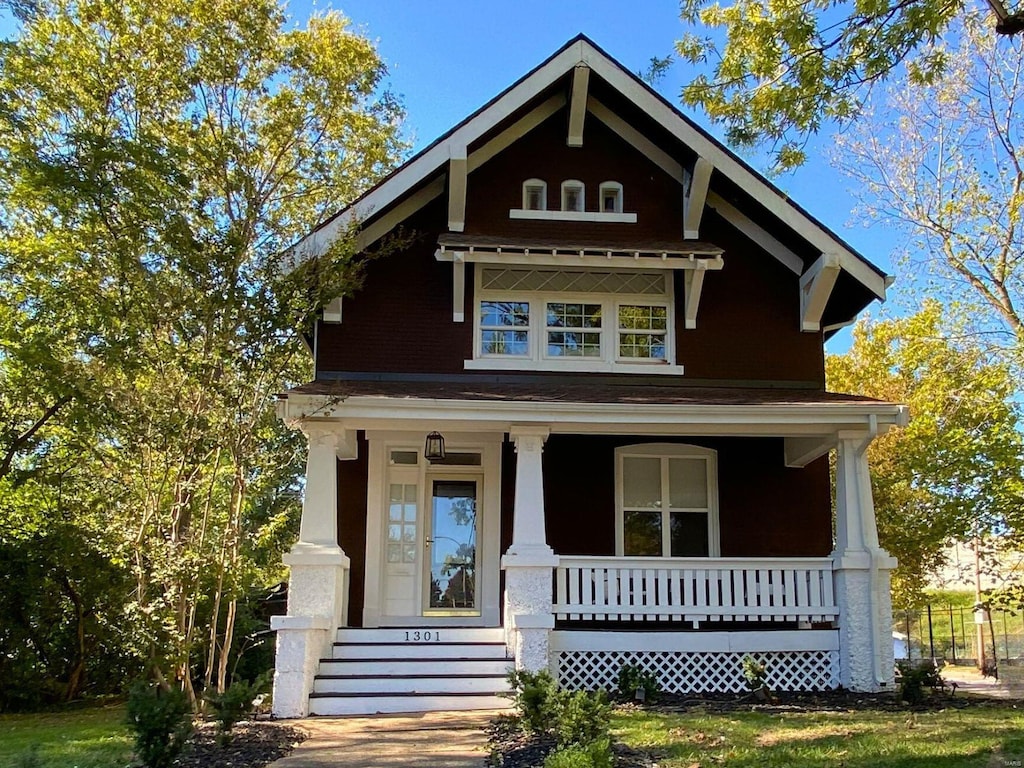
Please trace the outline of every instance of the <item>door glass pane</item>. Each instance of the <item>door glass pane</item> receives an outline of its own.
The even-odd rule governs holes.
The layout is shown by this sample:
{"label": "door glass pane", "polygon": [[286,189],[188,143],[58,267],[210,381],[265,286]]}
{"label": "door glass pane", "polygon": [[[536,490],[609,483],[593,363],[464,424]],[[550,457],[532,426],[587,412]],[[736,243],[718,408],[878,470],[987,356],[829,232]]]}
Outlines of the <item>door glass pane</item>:
{"label": "door glass pane", "polygon": [[626,511],[624,515],[624,556],[662,556],[661,526],[661,512],[648,512]]}
{"label": "door glass pane", "polygon": [[443,610],[476,610],[476,567],[477,485],[475,481],[440,480],[433,483],[432,525],[430,536],[430,581],[429,608]]}
{"label": "door glass pane", "polygon": [[661,458],[623,457],[623,505],[625,509],[661,509]]}
{"label": "door glass pane", "polygon": [[705,557],[709,556],[708,539],[708,517],[706,513],[672,512],[670,516],[671,555],[675,557]]}
{"label": "door glass pane", "polygon": [[708,505],[707,492],[707,469],[705,460],[698,458],[673,458],[669,460],[670,488],[670,506],[674,509],[707,509]]}

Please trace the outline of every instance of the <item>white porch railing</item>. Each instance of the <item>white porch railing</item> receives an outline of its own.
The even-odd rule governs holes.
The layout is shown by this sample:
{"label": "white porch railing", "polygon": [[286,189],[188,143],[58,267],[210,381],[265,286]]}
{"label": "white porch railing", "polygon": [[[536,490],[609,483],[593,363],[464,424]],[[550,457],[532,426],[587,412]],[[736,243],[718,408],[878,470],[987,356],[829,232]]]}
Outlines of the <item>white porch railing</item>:
{"label": "white porch railing", "polygon": [[833,591],[832,561],[827,558],[613,558],[574,556],[560,556],[560,563],[555,570],[555,599],[553,611],[557,619],[612,621],[687,621],[697,627],[700,622],[718,621],[793,622],[823,622],[839,618]]}

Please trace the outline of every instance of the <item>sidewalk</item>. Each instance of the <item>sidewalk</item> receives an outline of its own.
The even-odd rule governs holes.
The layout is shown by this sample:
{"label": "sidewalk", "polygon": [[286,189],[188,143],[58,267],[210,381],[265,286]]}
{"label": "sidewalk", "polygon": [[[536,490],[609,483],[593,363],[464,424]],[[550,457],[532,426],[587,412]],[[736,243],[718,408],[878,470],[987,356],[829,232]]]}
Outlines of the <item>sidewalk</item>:
{"label": "sidewalk", "polygon": [[984,677],[974,666],[958,666],[948,665],[943,667],[940,673],[944,681],[957,683],[957,695],[964,692],[996,698],[1017,700],[1024,699],[1024,669],[1017,667],[1000,667],[1000,680]]}
{"label": "sidewalk", "polygon": [[310,732],[310,738],[298,746],[292,754],[271,764],[269,768],[319,768],[324,765],[338,768],[482,768],[486,755],[486,741],[482,728],[498,712],[433,712],[407,715],[381,715],[366,717],[316,717],[294,722],[296,726]]}

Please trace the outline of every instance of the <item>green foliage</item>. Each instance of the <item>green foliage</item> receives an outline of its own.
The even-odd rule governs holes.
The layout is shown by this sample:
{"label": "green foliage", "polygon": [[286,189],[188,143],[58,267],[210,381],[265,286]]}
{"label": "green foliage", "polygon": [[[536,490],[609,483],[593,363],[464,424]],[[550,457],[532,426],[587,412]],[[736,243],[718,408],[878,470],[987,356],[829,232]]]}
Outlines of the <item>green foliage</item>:
{"label": "green foliage", "polygon": [[222,693],[207,693],[203,696],[209,704],[212,712],[212,718],[217,724],[218,733],[221,741],[225,743],[230,740],[230,734],[234,725],[250,716],[253,712],[255,700],[259,694],[267,689],[269,681],[268,676],[262,676],[251,683],[237,679]]}
{"label": "green foliage", "polygon": [[610,739],[606,737],[597,740],[585,745],[575,743],[560,747],[546,757],[544,763],[544,768],[612,768],[613,760]]}
{"label": "green foliage", "polygon": [[767,666],[765,662],[756,660],[753,656],[745,655],[742,661],[742,673],[751,691],[761,691],[767,694],[769,690],[767,686]]}
{"label": "green foliage", "polygon": [[507,677],[510,688],[508,696],[512,701],[513,707],[517,712],[525,729],[531,733],[537,734],[549,732],[552,724],[549,718],[553,701],[557,693],[557,686],[551,675],[545,669],[535,673],[524,670],[511,670]]}
{"label": "green foliage", "polygon": [[284,274],[281,253],[325,216],[350,202],[393,166],[405,148],[397,133],[402,110],[381,83],[385,68],[373,45],[336,12],[315,16],[301,27],[292,24],[276,0],[187,2],[41,0],[0,49],[0,453],[0,550],[24,553],[23,562],[0,561],[0,578],[23,571],[22,594],[0,599],[0,706],[26,706],[121,686],[132,670],[146,665],[183,684],[193,701],[199,688],[226,686],[243,634],[251,638],[257,627],[240,625],[244,597],[281,579],[280,556],[297,529],[304,439],[275,419],[275,394],[310,376],[310,363],[299,339],[325,302],[358,289],[365,259],[357,259],[352,239],[343,236],[326,254]]}
{"label": "green foliage", "polygon": [[617,690],[619,698],[623,700],[635,700],[638,689],[643,691],[643,701],[650,702],[655,700],[660,692],[660,684],[656,675],[632,664],[625,664],[620,669],[617,676]]}
{"label": "green foliage", "polygon": [[933,690],[942,687],[943,683],[938,668],[931,659],[924,660],[900,660],[896,662],[897,692],[899,700],[912,704],[919,704],[925,699],[926,693],[925,689]]}
{"label": "green foliage", "polygon": [[589,745],[608,736],[611,707],[604,692],[568,691],[558,690],[548,703],[548,709],[553,732],[559,745]]}
{"label": "green foliage", "polygon": [[693,28],[676,45],[676,53],[689,64],[710,67],[710,74],[699,74],[683,89],[682,98],[687,105],[702,107],[712,119],[725,125],[727,140],[736,146],[770,145],[776,168],[787,169],[805,162],[803,147],[808,137],[830,122],[842,124],[855,119],[871,84],[884,79],[902,63],[906,63],[916,83],[930,83],[945,70],[946,56],[935,42],[963,10],[963,3],[926,0],[904,3],[860,2],[845,0],[829,3],[800,0],[766,3],[756,0],[738,0],[728,5],[710,4],[703,0],[683,0],[680,10],[683,22]]}
{"label": "green foliage", "polygon": [[17,756],[16,755],[12,768],[43,768],[43,763],[39,753],[39,749],[38,745],[34,745]]}
{"label": "green foliage", "polygon": [[1013,399],[1017,384],[1009,369],[951,321],[938,302],[928,300],[917,314],[899,319],[857,323],[852,348],[845,354],[826,358],[827,384],[832,391],[857,393],[909,405],[911,420],[906,428],[893,430],[873,440],[868,453],[880,543],[900,561],[893,575],[893,597],[896,608],[919,605],[928,575],[942,565],[944,545],[951,539],[966,541],[980,535],[986,557],[996,557],[1001,548],[1015,546],[1024,529],[1024,441],[1018,429],[1018,411]]}
{"label": "green foliage", "polygon": [[193,729],[191,707],[186,695],[178,690],[166,690],[161,687],[138,683],[130,691],[127,707],[127,721],[135,736],[135,753],[146,768],[169,768],[184,748],[187,740]]}

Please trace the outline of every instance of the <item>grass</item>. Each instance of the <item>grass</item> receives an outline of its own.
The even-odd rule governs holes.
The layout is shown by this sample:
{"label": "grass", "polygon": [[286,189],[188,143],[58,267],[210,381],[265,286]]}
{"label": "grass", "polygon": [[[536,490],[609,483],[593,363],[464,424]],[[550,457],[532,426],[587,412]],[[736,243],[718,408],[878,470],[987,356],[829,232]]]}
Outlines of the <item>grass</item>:
{"label": "grass", "polygon": [[1024,760],[1024,713],[1011,705],[928,712],[823,712],[771,714],[752,712],[711,714],[693,711],[679,715],[640,711],[616,711],[612,723],[613,734],[625,744],[656,753],[661,768],[709,768],[713,766],[772,768],[954,768],[1020,766]]}
{"label": "grass", "polygon": [[[117,705],[34,714],[0,715],[0,766],[43,768],[123,768],[131,762],[131,738],[125,724],[125,709],[123,705]],[[28,756],[35,750],[35,762]]]}

